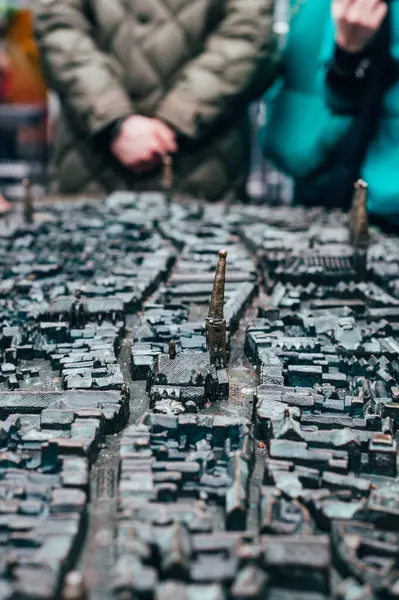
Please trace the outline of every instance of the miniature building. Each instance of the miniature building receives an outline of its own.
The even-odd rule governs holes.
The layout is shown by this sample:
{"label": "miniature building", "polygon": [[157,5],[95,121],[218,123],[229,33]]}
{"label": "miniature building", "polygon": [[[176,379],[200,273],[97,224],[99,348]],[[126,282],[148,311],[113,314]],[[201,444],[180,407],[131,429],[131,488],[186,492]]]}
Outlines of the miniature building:
{"label": "miniature building", "polygon": [[385,475],[391,477],[395,477],[397,474],[397,441],[389,434],[376,433],[372,439],[370,440],[369,453],[370,466],[373,473],[379,475]]}
{"label": "miniature building", "polygon": [[227,369],[226,324],[223,313],[226,263],[227,252],[222,250],[219,254],[208,315],[205,325],[206,330],[207,352],[176,351],[176,344],[174,340],[169,341],[169,354],[160,354],[156,357],[153,369],[148,380],[148,388],[153,406],[160,410],[163,405],[173,412],[182,412],[185,405],[190,410],[195,407],[191,404],[202,406],[205,401],[227,398],[229,389]]}
{"label": "miniature building", "polygon": [[119,323],[124,324],[125,320],[125,315],[123,307],[123,301],[117,297],[94,298],[83,298],[80,290],[76,290],[74,297],[67,297],[63,296],[59,297],[51,303],[45,311],[45,315],[49,321],[68,322],[72,328],[81,328],[90,323],[96,322],[101,323],[107,320],[113,324]]}
{"label": "miniature building", "polygon": [[[173,394],[172,399],[181,398],[184,404],[188,401],[196,398],[201,400],[200,404],[209,401],[228,397],[228,384],[223,377],[223,371],[219,371],[210,363],[208,354],[201,352],[181,352],[172,358],[165,354],[159,354],[156,358],[154,367],[149,379],[148,389],[152,395],[155,393],[169,397],[169,391]],[[201,389],[201,395],[197,394]]]}

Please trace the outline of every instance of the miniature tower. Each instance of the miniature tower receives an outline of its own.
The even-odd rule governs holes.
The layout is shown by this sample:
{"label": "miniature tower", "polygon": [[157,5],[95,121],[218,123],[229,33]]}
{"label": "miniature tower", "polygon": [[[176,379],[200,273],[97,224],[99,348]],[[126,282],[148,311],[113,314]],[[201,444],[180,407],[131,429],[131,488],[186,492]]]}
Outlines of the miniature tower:
{"label": "miniature tower", "polygon": [[23,216],[25,224],[32,224],[34,219],[33,218],[34,210],[32,193],[29,179],[24,177],[23,182],[24,191],[23,212]]}
{"label": "miniature tower", "polygon": [[369,241],[368,219],[367,208],[367,184],[362,180],[358,180],[354,186],[354,192],[352,202],[352,207],[349,218],[350,224],[350,240],[354,247],[357,249],[367,250]]}
{"label": "miniature tower", "polygon": [[176,345],[174,340],[170,340],[169,345],[169,357],[172,361],[173,360],[176,358]]}
{"label": "miniature tower", "polygon": [[206,320],[207,345],[210,356],[210,362],[219,368],[225,368],[227,363],[226,338],[226,323],[223,312],[226,264],[227,250],[220,250],[213,287],[208,316]]}
{"label": "miniature tower", "polygon": [[70,323],[71,327],[76,328],[84,328],[86,324],[86,308],[82,296],[80,289],[75,289],[75,299],[71,307],[70,314]]}
{"label": "miniature tower", "polygon": [[354,266],[358,280],[364,280],[367,275],[367,253],[369,241],[368,215],[367,212],[367,184],[363,180],[359,180],[355,183],[352,204],[352,208],[349,216],[350,234],[350,241],[354,248]]}
{"label": "miniature tower", "polygon": [[83,577],[81,573],[77,571],[71,571],[66,577],[64,586],[63,591],[62,600],[86,600],[87,597],[85,583]]}
{"label": "miniature tower", "polygon": [[171,199],[171,192],[173,185],[173,157],[169,154],[165,154],[162,159],[163,168],[162,171],[162,187],[165,193],[168,206],[170,205]]}

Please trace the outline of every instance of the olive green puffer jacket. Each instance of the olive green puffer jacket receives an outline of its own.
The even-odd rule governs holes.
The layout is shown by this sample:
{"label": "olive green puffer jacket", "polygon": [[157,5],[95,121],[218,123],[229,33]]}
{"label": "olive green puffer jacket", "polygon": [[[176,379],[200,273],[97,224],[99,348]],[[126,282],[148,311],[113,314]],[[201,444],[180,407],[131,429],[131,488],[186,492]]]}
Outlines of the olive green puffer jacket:
{"label": "olive green puffer jacket", "polygon": [[162,119],[179,133],[180,150],[175,159],[175,192],[214,200],[241,192],[247,175],[249,158],[249,132],[246,113],[248,102],[261,93],[272,79],[274,68],[274,44],[272,38],[272,12],[274,0],[37,0],[35,11],[35,32],[40,45],[43,68],[50,85],[60,96],[62,112],[55,131],[53,175],[57,190],[62,193],[111,191],[117,189],[157,189],[160,185],[160,173],[138,178],[120,167],[105,149],[98,146],[98,133],[115,120],[134,113]]}

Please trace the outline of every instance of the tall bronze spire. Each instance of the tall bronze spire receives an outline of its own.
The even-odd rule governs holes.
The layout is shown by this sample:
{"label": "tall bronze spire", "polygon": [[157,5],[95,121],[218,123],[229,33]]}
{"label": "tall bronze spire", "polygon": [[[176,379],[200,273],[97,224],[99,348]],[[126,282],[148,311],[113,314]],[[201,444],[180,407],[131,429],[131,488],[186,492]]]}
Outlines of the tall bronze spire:
{"label": "tall bronze spire", "polygon": [[227,363],[226,336],[226,323],[223,310],[224,304],[224,298],[225,280],[227,251],[222,249],[219,253],[219,258],[216,270],[209,310],[206,321],[207,344],[210,355],[210,362],[220,368],[225,368]]}
{"label": "tall bronze spire", "polygon": [[169,345],[169,357],[172,361],[173,360],[176,358],[176,345],[174,340],[170,340]]}
{"label": "tall bronze spire", "polygon": [[173,186],[173,157],[169,154],[165,154],[162,159],[162,187],[166,194],[170,193]]}
{"label": "tall bronze spire", "polygon": [[32,193],[29,178],[24,178],[22,183],[24,188],[23,211],[23,216],[25,224],[32,224],[34,219],[33,216],[34,212],[33,201]]}
{"label": "tall bronze spire", "polygon": [[62,600],[84,600],[87,598],[85,582],[81,573],[77,571],[70,571],[65,580],[63,591]]}
{"label": "tall bronze spire", "polygon": [[174,172],[173,168],[174,164],[172,155],[168,154],[164,154],[162,158],[162,183],[161,181],[162,188],[165,194],[168,213],[169,212],[170,214],[172,197],[171,197],[174,180]]}
{"label": "tall bronze spire", "polygon": [[226,266],[227,250],[220,250],[218,262],[215,275],[212,293],[208,315],[208,318],[217,319],[223,319],[224,317],[223,313],[225,281]]}
{"label": "tall bronze spire", "polygon": [[362,180],[358,180],[354,186],[354,192],[352,200],[352,207],[349,218],[350,228],[350,240],[355,248],[365,250],[368,248],[369,240],[368,218],[367,207],[367,191],[368,185]]}

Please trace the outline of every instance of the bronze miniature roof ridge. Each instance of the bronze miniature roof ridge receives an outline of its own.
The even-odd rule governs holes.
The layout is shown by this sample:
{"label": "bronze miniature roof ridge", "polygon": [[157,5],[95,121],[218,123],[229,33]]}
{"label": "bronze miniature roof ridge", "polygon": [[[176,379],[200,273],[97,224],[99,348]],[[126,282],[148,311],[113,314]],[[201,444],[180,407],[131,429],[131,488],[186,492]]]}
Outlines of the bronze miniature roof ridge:
{"label": "bronze miniature roof ridge", "polygon": [[219,251],[219,255],[213,286],[208,315],[208,319],[223,320],[224,318],[224,314],[223,310],[224,304],[225,275],[226,271],[226,265],[227,251],[223,249]]}

